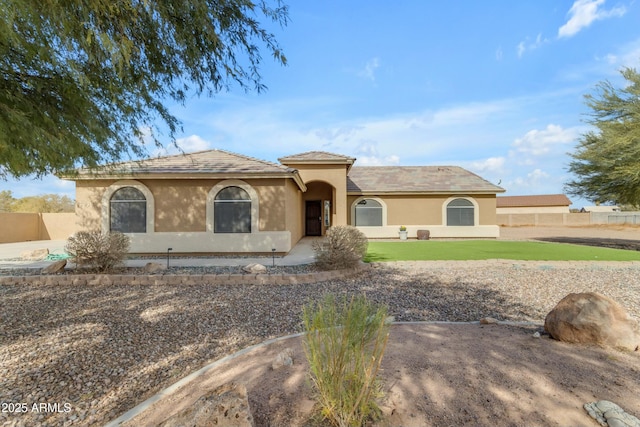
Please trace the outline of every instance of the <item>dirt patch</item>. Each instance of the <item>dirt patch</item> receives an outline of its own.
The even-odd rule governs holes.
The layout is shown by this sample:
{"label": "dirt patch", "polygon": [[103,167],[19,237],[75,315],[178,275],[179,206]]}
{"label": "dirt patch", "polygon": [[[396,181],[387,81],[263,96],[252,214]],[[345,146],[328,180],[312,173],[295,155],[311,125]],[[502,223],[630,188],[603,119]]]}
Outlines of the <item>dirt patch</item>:
{"label": "dirt patch", "polygon": [[589,225],[591,226],[569,227],[546,227],[542,226],[532,227],[501,227],[500,232],[500,240],[534,240],[550,242],[575,244],[609,248],[640,251],[640,227],[636,226],[612,225]]}
{"label": "dirt patch", "polygon": [[[640,382],[640,354],[622,352],[590,346],[560,343],[544,335],[538,339],[532,335],[541,328],[497,325],[421,323],[393,325],[381,375],[386,396],[381,402],[384,418],[373,425],[380,426],[396,426],[488,425],[501,426],[536,425],[560,426],[569,425],[597,425],[581,406],[585,403],[600,400],[614,401],[631,414],[639,416],[640,408],[636,387]],[[304,355],[301,338],[290,338],[249,352],[206,372],[150,407],[126,425],[153,425],[191,404],[201,395],[229,381],[243,382],[247,386],[250,404],[256,425],[276,425],[303,426],[315,424],[313,395],[307,380],[308,367]],[[272,370],[271,365],[277,354],[286,348],[293,349],[294,366]]]}

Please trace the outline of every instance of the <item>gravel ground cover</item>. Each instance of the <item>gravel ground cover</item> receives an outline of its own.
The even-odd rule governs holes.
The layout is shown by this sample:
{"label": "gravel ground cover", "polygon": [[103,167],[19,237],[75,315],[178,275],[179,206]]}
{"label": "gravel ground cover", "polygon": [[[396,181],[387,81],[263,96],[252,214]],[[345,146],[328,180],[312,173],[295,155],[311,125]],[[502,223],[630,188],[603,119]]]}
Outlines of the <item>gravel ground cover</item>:
{"label": "gravel ground cover", "polygon": [[386,304],[397,321],[474,321],[487,316],[503,320],[543,322],[545,316],[562,297],[571,292],[597,291],[619,301],[635,319],[640,318],[640,263],[423,262],[400,262],[378,265],[354,279],[308,285],[264,286],[228,286],[201,284],[189,286],[0,286],[0,404],[0,425],[7,426],[50,425],[77,426],[101,425],[206,364],[247,346],[267,339],[301,331],[301,306],[327,292],[346,295],[364,294],[374,302]]}

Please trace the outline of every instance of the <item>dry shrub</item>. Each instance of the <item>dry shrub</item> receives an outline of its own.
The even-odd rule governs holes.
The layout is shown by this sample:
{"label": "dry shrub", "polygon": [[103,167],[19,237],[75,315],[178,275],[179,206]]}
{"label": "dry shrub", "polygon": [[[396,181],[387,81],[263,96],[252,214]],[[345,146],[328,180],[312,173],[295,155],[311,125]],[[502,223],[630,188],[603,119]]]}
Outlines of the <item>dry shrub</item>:
{"label": "dry shrub", "polygon": [[322,416],[332,425],[340,427],[361,426],[366,422],[378,418],[381,414],[375,400],[383,395],[377,376],[386,347],[389,334],[389,321],[386,307],[373,305],[363,297],[356,297],[349,300],[343,299],[339,301],[332,295],[326,295],[323,300],[315,305],[311,303],[304,307],[303,320],[306,332],[304,340],[304,349],[309,362],[311,379]]}
{"label": "dry shrub", "polygon": [[363,259],[366,254],[368,246],[368,239],[361,231],[352,226],[345,226],[339,225],[332,227],[328,230],[324,239],[318,242],[314,242],[313,247],[315,252],[316,264],[320,269],[327,270],[334,270],[354,267]]}
{"label": "dry shrub", "polygon": [[130,241],[129,237],[119,232],[113,232],[106,234],[96,231],[81,231],[76,233],[68,239],[64,250],[73,257],[78,266],[85,266],[92,267],[101,272],[105,272],[121,264],[124,260],[129,250],[130,245]]}

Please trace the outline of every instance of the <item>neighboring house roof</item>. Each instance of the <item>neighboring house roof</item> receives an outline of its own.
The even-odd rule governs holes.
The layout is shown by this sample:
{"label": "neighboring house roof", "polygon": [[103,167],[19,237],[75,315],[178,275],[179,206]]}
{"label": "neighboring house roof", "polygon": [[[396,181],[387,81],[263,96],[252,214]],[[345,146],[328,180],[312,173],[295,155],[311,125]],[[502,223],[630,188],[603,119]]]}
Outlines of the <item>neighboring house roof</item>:
{"label": "neighboring house roof", "polygon": [[552,194],[548,195],[538,195],[516,196],[497,196],[496,203],[497,208],[518,207],[538,207],[561,206],[568,206],[572,204],[571,200],[565,194]]}
{"label": "neighboring house roof", "polygon": [[408,193],[454,193],[463,194],[482,193],[492,194],[504,192],[504,189],[485,180],[472,172],[456,166],[417,166],[403,167],[391,166],[373,167],[353,167],[348,175],[347,186],[347,192],[353,194]]}

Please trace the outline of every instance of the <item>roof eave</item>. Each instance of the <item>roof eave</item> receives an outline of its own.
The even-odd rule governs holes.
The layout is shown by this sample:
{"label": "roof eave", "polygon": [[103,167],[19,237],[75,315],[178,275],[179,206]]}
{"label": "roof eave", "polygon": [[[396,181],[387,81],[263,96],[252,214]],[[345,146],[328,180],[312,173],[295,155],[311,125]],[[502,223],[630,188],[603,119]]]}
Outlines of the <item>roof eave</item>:
{"label": "roof eave", "polygon": [[367,195],[371,196],[378,195],[441,195],[445,194],[466,195],[472,194],[475,195],[496,195],[496,193],[506,191],[503,189],[501,190],[492,191],[486,190],[474,191],[454,190],[432,191],[384,191],[366,190],[360,191],[348,190],[346,195]]}

